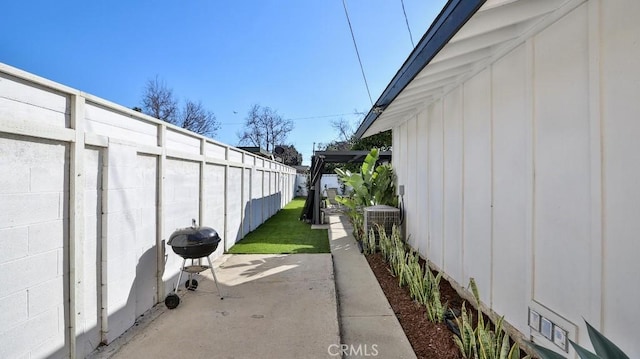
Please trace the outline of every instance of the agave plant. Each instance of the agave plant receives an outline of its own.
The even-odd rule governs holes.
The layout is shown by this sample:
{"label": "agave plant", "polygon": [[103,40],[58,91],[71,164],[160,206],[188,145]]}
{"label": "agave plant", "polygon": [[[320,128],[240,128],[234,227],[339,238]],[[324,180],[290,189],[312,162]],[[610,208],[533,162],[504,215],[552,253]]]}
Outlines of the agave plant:
{"label": "agave plant", "polygon": [[[617,346],[611,341],[603,335],[587,322],[585,321],[591,343],[595,351],[595,354],[587,350],[583,347],[570,340],[570,343],[580,358],[585,359],[629,359],[629,357]],[[565,359],[562,355],[534,343],[530,343],[541,359]]]}

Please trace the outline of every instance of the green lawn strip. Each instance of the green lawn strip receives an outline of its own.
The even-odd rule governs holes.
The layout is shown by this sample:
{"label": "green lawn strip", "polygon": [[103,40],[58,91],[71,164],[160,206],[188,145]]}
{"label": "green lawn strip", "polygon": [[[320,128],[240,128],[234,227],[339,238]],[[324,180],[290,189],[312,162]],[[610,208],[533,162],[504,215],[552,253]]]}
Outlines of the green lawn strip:
{"label": "green lawn strip", "polygon": [[278,254],[301,253],[329,253],[330,249],[328,239],[328,230],[324,229],[316,229],[312,230],[310,225],[298,219],[305,202],[305,198],[296,198],[276,214],[232,247],[228,252],[234,254]]}

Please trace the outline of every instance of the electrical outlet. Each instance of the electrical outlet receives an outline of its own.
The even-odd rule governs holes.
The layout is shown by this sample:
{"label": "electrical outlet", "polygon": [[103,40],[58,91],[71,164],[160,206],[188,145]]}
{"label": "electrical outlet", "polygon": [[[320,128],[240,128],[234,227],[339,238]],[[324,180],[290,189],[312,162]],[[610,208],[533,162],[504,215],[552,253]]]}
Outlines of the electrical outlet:
{"label": "electrical outlet", "polygon": [[568,335],[567,331],[558,326],[554,325],[554,329],[553,342],[559,347],[566,352],[568,351],[567,341],[567,337]]}
{"label": "electrical outlet", "polygon": [[553,323],[549,320],[547,318],[541,317],[541,321],[540,332],[543,336],[550,340],[553,340]]}
{"label": "electrical outlet", "polygon": [[531,309],[529,309],[529,325],[532,329],[536,331],[540,331],[540,314],[535,311]]}

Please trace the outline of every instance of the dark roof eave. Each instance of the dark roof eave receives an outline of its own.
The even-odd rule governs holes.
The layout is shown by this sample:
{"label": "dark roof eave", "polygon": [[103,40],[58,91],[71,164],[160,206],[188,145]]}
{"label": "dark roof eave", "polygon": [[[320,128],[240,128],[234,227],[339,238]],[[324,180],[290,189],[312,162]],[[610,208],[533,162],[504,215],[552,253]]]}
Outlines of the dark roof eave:
{"label": "dark roof eave", "polygon": [[407,59],[372,107],[354,134],[357,139],[361,138],[383,111],[417,75],[439,52],[487,0],[449,0]]}

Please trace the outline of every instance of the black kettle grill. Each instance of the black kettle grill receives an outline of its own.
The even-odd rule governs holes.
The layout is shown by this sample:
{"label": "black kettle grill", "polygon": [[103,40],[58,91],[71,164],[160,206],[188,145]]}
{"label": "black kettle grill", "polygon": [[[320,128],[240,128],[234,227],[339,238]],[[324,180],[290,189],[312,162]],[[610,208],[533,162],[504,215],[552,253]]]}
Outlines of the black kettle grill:
{"label": "black kettle grill", "polygon": [[[165,305],[170,309],[176,308],[180,302],[180,298],[176,293],[179,287],[183,272],[187,272],[189,277],[185,284],[186,288],[193,291],[197,288],[198,284],[197,280],[193,278],[194,275],[208,269],[212,272],[218,294],[222,300],[223,298],[218,286],[218,282],[209,256],[216,250],[221,239],[217,232],[212,228],[203,226],[198,227],[194,218],[191,227],[176,230],[171,235],[167,243],[172,249],[177,254],[183,258],[181,269],[176,285],[172,293],[168,294],[165,300]],[[206,257],[209,265],[201,265],[199,258]],[[191,260],[191,265],[185,266],[187,258]],[[198,258],[198,264],[195,263]]]}

